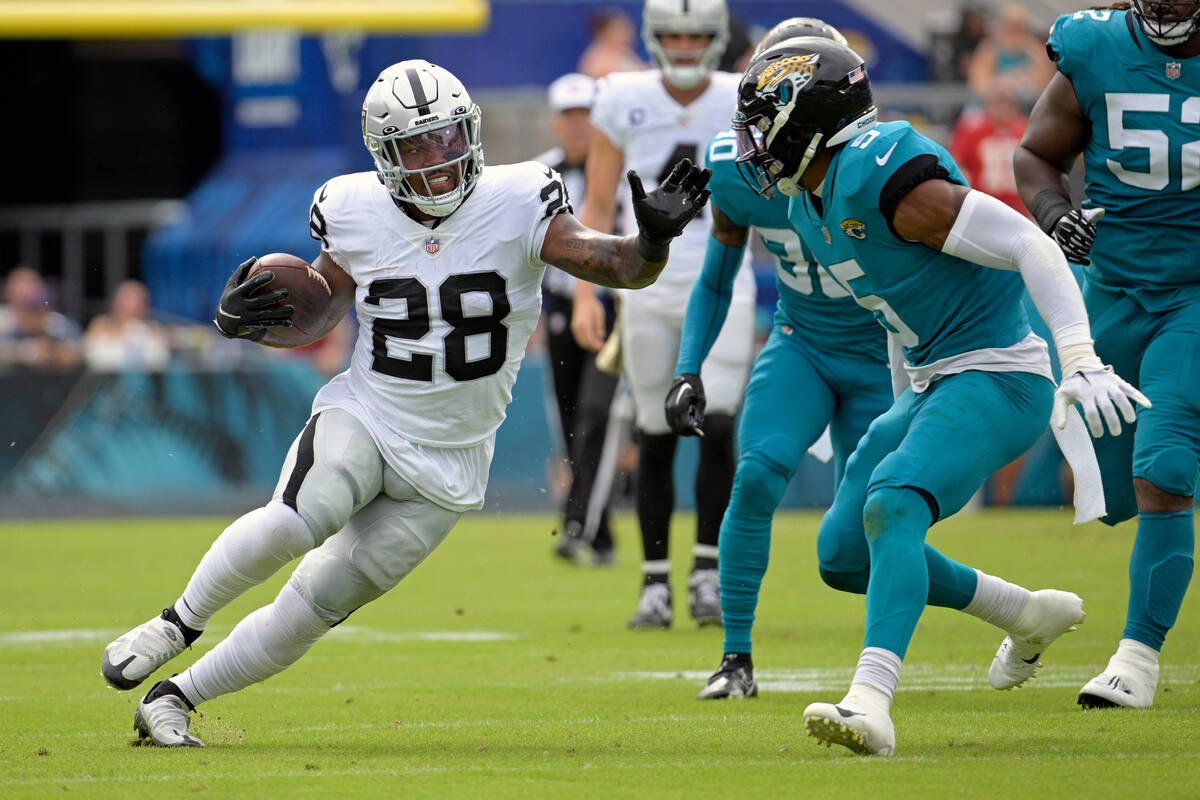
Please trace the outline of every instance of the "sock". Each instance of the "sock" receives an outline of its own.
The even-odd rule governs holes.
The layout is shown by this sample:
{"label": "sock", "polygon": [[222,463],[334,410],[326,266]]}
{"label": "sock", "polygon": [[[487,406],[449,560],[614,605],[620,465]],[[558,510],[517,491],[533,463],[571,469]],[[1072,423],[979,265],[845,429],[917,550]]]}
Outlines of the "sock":
{"label": "sock", "polygon": [[203,633],[203,630],[194,629],[183,623],[174,607],[174,605],[163,610],[161,617],[170,622],[180,629],[183,634],[185,644],[189,646]]}
{"label": "sock", "polygon": [[718,546],[719,556],[718,564],[725,652],[752,652],[751,634],[760,587],[769,561],[773,513],[787,488],[789,475],[758,458],[744,456],[739,462],[730,501],[722,522]]}
{"label": "sock", "polygon": [[637,486],[636,508],[641,530],[644,558],[647,563],[667,560],[669,555],[668,544],[670,521],[674,506],[673,464],[677,438],[670,434],[660,435],[642,434],[639,438],[639,455],[636,478]]}
{"label": "sock", "polygon": [[692,572],[703,570],[714,570],[718,568],[718,563],[719,549],[717,544],[703,544],[697,543],[693,549],[693,559]]}
{"label": "sock", "polygon": [[1179,512],[1144,512],[1138,514],[1138,528],[1129,565],[1130,592],[1126,622],[1122,638],[1138,641],[1155,651],[1161,650],[1167,633],[1175,622],[1192,575],[1195,540],[1194,510]]}
{"label": "sock", "polygon": [[290,583],[285,585],[273,603],[250,614],[237,625],[231,634],[189,668],[172,679],[193,706],[264,680],[282,671],[296,661],[332,627],[319,617]]}
{"label": "sock", "polygon": [[864,647],[885,649],[903,658],[928,597],[929,581],[923,539],[933,518],[928,505],[918,493],[909,489],[884,488],[874,490],[868,495],[863,510],[864,528],[870,552],[871,572],[866,595],[866,631]]}
{"label": "sock", "polygon": [[668,583],[670,563],[666,560],[648,561],[643,562],[643,586],[648,586],[655,583]]}
{"label": "sock", "polygon": [[901,658],[895,653],[885,649],[876,647],[867,647],[861,653],[851,685],[851,690],[847,697],[855,693],[856,688],[865,687],[878,693],[886,699],[884,710],[890,709],[898,683],[902,662]]}
{"label": "sock", "polygon": [[737,462],[734,444],[734,418],[727,414],[709,414],[705,420],[703,427],[705,435],[700,442],[699,461],[695,479],[696,515],[697,526],[696,541],[698,545],[708,545],[714,550],[711,557],[703,556],[697,551],[693,569],[708,569],[717,568],[716,553],[723,518],[730,500]]}
{"label": "sock", "polygon": [[929,577],[928,605],[961,610],[967,606],[977,592],[978,571],[947,557],[931,545],[925,543],[924,551]]}
{"label": "sock", "polygon": [[264,507],[251,511],[233,522],[214,542],[197,567],[183,593],[173,606],[182,623],[193,630],[202,631],[214,614],[248,589],[264,581],[282,566],[315,546],[316,541],[308,526],[296,511],[282,503],[270,502]]}
{"label": "sock", "polygon": [[1029,590],[994,576],[975,570],[977,577],[976,591],[970,601],[962,610],[967,613],[1007,631],[1013,627],[1032,594]]}

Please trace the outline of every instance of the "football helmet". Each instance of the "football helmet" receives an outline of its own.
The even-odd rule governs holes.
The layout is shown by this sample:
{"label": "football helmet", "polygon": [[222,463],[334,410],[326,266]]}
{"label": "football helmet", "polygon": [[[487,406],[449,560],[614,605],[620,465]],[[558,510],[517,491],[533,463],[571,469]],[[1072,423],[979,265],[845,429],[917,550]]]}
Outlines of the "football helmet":
{"label": "football helmet", "polygon": [[363,140],[374,161],[381,181],[397,201],[411,204],[425,213],[437,217],[447,216],[459,207],[473,188],[483,169],[483,154],[480,140],[481,112],[459,80],[447,70],[423,60],[415,59],[397,63],[385,69],[367,92],[362,111]]}
{"label": "football helmet", "polygon": [[1200,29],[1200,3],[1195,0],[1132,0],[1132,12],[1146,36],[1157,45],[1170,46],[1185,42]]}
{"label": "football helmet", "polygon": [[752,59],[756,57],[764,51],[788,39],[805,36],[814,36],[832,39],[848,47],[848,42],[837,28],[819,19],[810,17],[793,17],[780,22],[767,32],[757,46],[753,54]]}
{"label": "football helmet", "polygon": [[810,36],[788,39],[753,58],[739,86],[737,112],[732,123],[739,147],[738,165],[750,185],[761,194],[771,194],[775,187],[790,197],[802,192],[801,175],[820,150],[840,145],[877,125],[878,114],[862,58],[849,47],[833,39]]}
{"label": "football helmet", "polygon": [[[684,90],[698,86],[715,68],[729,41],[729,18],[725,0],[688,0],[682,3],[678,0],[646,0],[643,13],[642,36],[645,47],[670,84]],[[688,33],[710,35],[712,39],[702,52],[697,64],[677,64],[672,53],[663,47],[659,36],[672,33]]]}

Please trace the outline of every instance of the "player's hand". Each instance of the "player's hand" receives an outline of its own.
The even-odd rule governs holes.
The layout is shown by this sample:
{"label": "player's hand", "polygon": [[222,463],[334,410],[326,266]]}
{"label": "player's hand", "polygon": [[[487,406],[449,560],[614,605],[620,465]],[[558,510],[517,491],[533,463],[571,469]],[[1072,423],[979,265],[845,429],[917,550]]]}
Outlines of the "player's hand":
{"label": "player's hand", "polygon": [[[666,247],[702,209],[711,193],[706,187],[712,172],[694,166],[688,158],[679,161],[660,185],[649,193],[645,191],[640,178],[635,170],[630,170],[627,175],[632,193],[633,208],[639,230],[639,250],[647,261],[660,261],[666,258]],[[651,259],[647,255],[662,256]]]}
{"label": "player's hand", "polygon": [[1093,438],[1103,437],[1105,422],[1112,436],[1120,436],[1122,429],[1118,411],[1127,423],[1133,423],[1137,418],[1131,400],[1146,408],[1151,406],[1149,399],[1138,390],[1114,373],[1110,367],[1102,364],[1098,358],[1093,356],[1064,377],[1054,396],[1051,423],[1058,429],[1065,429],[1069,407],[1078,402]]}
{"label": "player's hand", "polygon": [[604,345],[606,338],[606,313],[603,305],[594,294],[577,294],[573,302],[571,322],[571,330],[577,344],[586,351],[598,352]]}
{"label": "player's hand", "polygon": [[1096,224],[1103,216],[1106,211],[1102,208],[1094,208],[1089,210],[1073,209],[1060,218],[1050,234],[1069,261],[1083,265],[1090,264],[1089,254],[1097,231]]}
{"label": "player's hand", "polygon": [[288,327],[292,325],[293,306],[281,304],[289,295],[287,288],[261,294],[257,292],[271,282],[275,276],[269,270],[261,272],[247,280],[246,277],[258,259],[252,258],[239,265],[230,277],[222,293],[213,323],[220,333],[227,338],[256,338],[268,327]]}
{"label": "player's hand", "polygon": [[703,436],[702,427],[705,415],[706,401],[702,380],[698,374],[684,373],[674,378],[665,401],[665,411],[668,424],[673,433],[680,436]]}

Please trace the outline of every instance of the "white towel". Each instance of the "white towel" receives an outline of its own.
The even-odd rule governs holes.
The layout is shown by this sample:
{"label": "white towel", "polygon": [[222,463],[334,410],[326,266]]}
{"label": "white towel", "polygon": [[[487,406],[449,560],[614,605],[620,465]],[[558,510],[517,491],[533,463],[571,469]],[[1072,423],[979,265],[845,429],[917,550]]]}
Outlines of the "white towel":
{"label": "white towel", "polygon": [[1072,406],[1072,413],[1068,414],[1066,427],[1062,431],[1051,425],[1051,430],[1060,449],[1074,474],[1074,493],[1075,523],[1078,524],[1096,519],[1106,514],[1106,509],[1100,470],[1089,432],[1077,408]]}
{"label": "white towel", "polygon": [[818,460],[823,463],[828,463],[832,459],[833,452],[831,440],[830,427],[826,427],[816,442],[809,447],[807,452]]}

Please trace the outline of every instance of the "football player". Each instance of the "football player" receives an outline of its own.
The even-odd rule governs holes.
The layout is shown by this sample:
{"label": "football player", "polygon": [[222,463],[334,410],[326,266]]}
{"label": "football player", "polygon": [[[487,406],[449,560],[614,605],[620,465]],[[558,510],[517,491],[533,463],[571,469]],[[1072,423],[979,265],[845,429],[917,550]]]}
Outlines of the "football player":
{"label": "football player", "polygon": [[[573,217],[559,175],[537,162],[484,168],[480,136],[480,109],[450,71],[421,60],[408,60],[385,69],[367,93],[362,112],[363,138],[378,171],[337,176],[316,191],[310,217],[311,232],[322,248],[314,267],[328,283],[334,300],[331,319],[313,338],[320,338],[354,305],[360,326],[351,366],[317,392],[311,418],[291,447],[271,502],[235,521],[212,543],[177,602],[111,643],[102,656],[102,674],[113,688],[131,689],[193,642],[218,610],[297,556],[305,556],[274,602],[245,617],[226,639],[175,678],[157,683],[136,707],[135,726],[141,736],[159,746],[203,746],[187,729],[195,705],[259,682],[285,669],[352,611],[387,592],[441,543],[464,511],[481,507],[494,443],[528,341],[540,312],[540,285],[546,263],[602,285],[635,288],[652,283],[667,261],[669,242],[705,204],[707,174],[684,160],[648,195],[635,172],[629,173],[638,232],[623,238],[588,230]],[[269,291],[270,271],[246,280],[254,258],[235,269],[220,299],[215,322],[222,335],[281,346],[273,327],[290,325],[293,310],[284,289]]]}
{"label": "football player", "polygon": [[[739,87],[739,156],[762,191],[776,190],[792,197],[788,213],[801,239],[816,253],[827,244],[833,251],[821,265],[873,315],[902,349],[911,386],[872,424],[851,457],[817,538],[821,577],[834,588],[867,594],[865,643],[848,694],[838,703],[812,703],[803,712],[809,734],[864,754],[892,754],[896,742],[890,708],[907,646],[926,604],[960,609],[995,624],[1007,633],[988,673],[994,688],[1012,688],[1032,676],[1047,645],[1083,620],[1082,600],[1072,593],[1054,590],[1030,591],[952,561],[923,542],[929,526],[963,507],[987,476],[1025,451],[1052,418],[1058,428],[1068,425],[1070,406],[1079,401],[1095,437],[1135,418],[1132,402],[1148,402],[1095,356],[1080,292],[1060,251],[1031,221],[994,198],[969,188],[947,152],[903,121],[879,123],[864,62],[853,50],[828,38],[789,39],[754,58]],[[1053,334],[1065,377],[1056,394],[1045,342],[1033,334],[1020,302],[1024,283]]]}
{"label": "football player", "polygon": [[[713,70],[729,38],[726,0],[645,0],[642,36],[659,69],[611,74],[600,81],[591,117],[596,130],[588,156],[586,197],[579,219],[591,228],[610,230],[622,169],[630,166],[643,175],[663,177],[683,158],[694,160],[717,132],[727,127],[736,105],[737,75]],[[651,291],[621,294],[620,338],[624,372],[634,400],[639,449],[636,504],[643,545],[643,584],[637,611],[628,624],[635,628],[666,628],[673,622],[673,602],[669,585],[668,534],[674,503],[673,464],[677,440],[668,426],[662,402],[672,382],[687,296],[703,262],[707,219],[688,227],[673,247],[671,261]],[[728,320],[705,365],[704,376],[710,391],[695,485],[697,532],[688,586],[690,615],[701,625],[720,623],[717,563],[720,520],[729,499],[735,464],[733,420],[740,403],[753,352],[754,282],[749,267],[738,272]],[[597,351],[604,343],[604,311],[591,285],[577,285],[572,327],[581,346]],[[625,225],[633,223],[625,206]]]}
{"label": "football player", "polygon": [[[738,433],[738,461],[731,497],[722,521],[719,542],[719,566],[724,643],[722,663],[698,695],[698,699],[756,696],[751,655],[751,631],[759,590],[768,562],[772,517],[803,455],[830,425],[836,480],[840,480],[846,460],[872,420],[891,406],[893,398],[885,332],[818,263],[788,223],[788,197],[780,192],[764,198],[742,178],[736,165],[737,145],[732,130],[718,133],[707,149],[712,224],[702,270],[692,289],[686,313],[675,380],[666,399],[668,419],[674,433],[693,436],[704,416],[706,402],[701,367],[723,324],[751,225],[776,261],[779,297],[773,328],[751,371]],[[757,53],[795,36],[814,35],[846,42],[838,30],[818,19],[791,18],[772,28],[758,45]],[[817,255],[830,259],[827,244]]]}
{"label": "football player", "polygon": [[[1046,48],[1059,69],[1037,103],[1014,162],[1019,192],[1041,227],[1055,239],[1070,260],[1084,265],[1084,296],[1098,355],[1135,383],[1154,403],[1130,429],[1097,443],[1108,514],[1102,520],[1112,525],[1137,515],[1137,531],[1128,568],[1130,589],[1124,632],[1105,670],[1082,686],[1077,702],[1085,707],[1150,707],[1156,690],[1160,649],[1179,612],[1193,569],[1195,536],[1194,503],[1200,452],[1200,274],[1195,255],[1200,244],[1200,168],[1196,159],[1200,102],[1200,64],[1190,60],[1200,54],[1200,2],[1156,2],[1137,0],[1110,8],[1080,11],[1057,18]],[[1082,152],[1088,195],[1079,209],[1069,200],[1067,174]],[[1099,60],[1113,69],[1096,69]]]}

